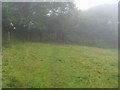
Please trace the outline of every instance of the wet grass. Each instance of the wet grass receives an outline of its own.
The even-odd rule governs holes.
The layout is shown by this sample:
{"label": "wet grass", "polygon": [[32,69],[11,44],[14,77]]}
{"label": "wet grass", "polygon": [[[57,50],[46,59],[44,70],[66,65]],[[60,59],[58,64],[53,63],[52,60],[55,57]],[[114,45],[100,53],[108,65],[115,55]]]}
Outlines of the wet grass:
{"label": "wet grass", "polygon": [[30,88],[114,88],[118,87],[118,55],[117,50],[109,49],[104,49],[89,47],[73,45],[61,45],[57,44],[39,43],[20,43],[18,44],[11,44],[3,48],[3,87],[9,87],[13,88],[14,87],[19,88],[17,87]]}

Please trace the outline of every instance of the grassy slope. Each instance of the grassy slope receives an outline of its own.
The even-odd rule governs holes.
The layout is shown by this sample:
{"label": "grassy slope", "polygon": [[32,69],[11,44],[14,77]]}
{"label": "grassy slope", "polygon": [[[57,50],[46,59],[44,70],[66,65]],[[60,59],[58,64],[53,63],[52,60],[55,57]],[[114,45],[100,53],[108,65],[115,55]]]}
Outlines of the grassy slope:
{"label": "grassy slope", "polygon": [[6,48],[3,48],[3,87],[24,87],[35,88],[33,87],[40,88],[57,88],[59,87],[64,88],[68,87],[69,88],[90,88],[94,87],[95,88],[99,87],[97,88],[103,87],[101,88],[113,87],[117,87],[118,85],[118,65],[117,50],[103,49],[88,47],[81,46],[63,45],[48,44],[42,43],[26,43],[22,44],[23,43],[19,44],[10,45]]}

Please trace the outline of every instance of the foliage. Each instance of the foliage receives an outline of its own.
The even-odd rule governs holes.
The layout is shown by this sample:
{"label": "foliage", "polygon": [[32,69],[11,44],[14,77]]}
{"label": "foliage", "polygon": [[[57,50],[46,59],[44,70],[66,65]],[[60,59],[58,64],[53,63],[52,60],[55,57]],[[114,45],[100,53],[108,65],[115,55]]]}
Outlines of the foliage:
{"label": "foliage", "polygon": [[[73,3],[71,2],[43,2],[39,3],[33,2],[35,3],[25,2],[27,3],[19,2],[20,3],[15,2],[13,3],[3,3],[3,33],[6,34],[8,30],[9,31],[11,32],[12,37],[25,41],[53,42],[58,43],[58,42],[63,43],[67,43],[84,45],[108,48],[117,48],[118,41],[117,20],[116,18],[118,17],[114,15],[114,13],[118,14],[114,11],[115,7],[111,9],[111,7],[113,6],[106,6],[110,8],[110,9],[105,9],[106,7],[105,6],[99,7],[95,9],[91,9],[87,11],[83,12],[77,9]],[[3,35],[3,40],[3,41],[7,41],[5,40],[4,39],[7,35]],[[102,9],[104,12],[106,13],[102,13]]]}

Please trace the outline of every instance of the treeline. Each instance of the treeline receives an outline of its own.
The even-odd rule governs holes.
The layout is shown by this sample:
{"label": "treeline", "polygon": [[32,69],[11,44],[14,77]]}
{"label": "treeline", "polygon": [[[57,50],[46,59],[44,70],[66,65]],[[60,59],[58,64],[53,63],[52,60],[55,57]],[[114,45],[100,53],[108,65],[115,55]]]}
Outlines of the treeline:
{"label": "treeline", "polygon": [[17,40],[25,41],[40,42],[47,42],[60,43],[75,44],[91,46],[106,48],[117,48],[117,25],[116,23],[112,23],[113,17],[110,17],[106,19],[105,15],[95,14],[98,16],[91,15],[91,14],[90,10],[88,13],[78,10],[72,2],[43,2],[39,3],[31,2],[33,3],[27,2],[26,3],[20,2],[17,2],[13,3],[3,3],[3,12],[2,10],[3,18],[3,44],[8,43]]}

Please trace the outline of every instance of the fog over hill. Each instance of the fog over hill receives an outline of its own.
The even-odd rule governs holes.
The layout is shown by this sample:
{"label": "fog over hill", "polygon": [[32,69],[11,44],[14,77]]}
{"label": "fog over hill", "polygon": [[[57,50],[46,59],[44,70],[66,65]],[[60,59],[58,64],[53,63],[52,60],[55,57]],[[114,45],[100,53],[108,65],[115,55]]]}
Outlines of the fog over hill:
{"label": "fog over hill", "polygon": [[108,42],[109,41],[110,41],[115,44],[115,41],[117,46],[118,41],[117,43],[118,37],[118,5],[116,4],[105,4],[103,5],[97,6],[84,11],[80,11],[80,17],[79,15],[81,22],[81,28],[88,32],[89,34],[92,33],[92,36],[96,38],[97,37],[99,37],[99,39],[103,37],[101,36],[106,37],[101,40],[104,40],[106,43],[106,38]]}
{"label": "fog over hill", "polygon": [[83,11],[81,12],[85,15],[88,15],[92,17],[90,18],[94,17],[92,18],[97,18],[106,20],[110,20],[114,22],[117,22],[118,18],[118,4],[103,4],[105,5],[100,5],[89,9],[85,11]]}

